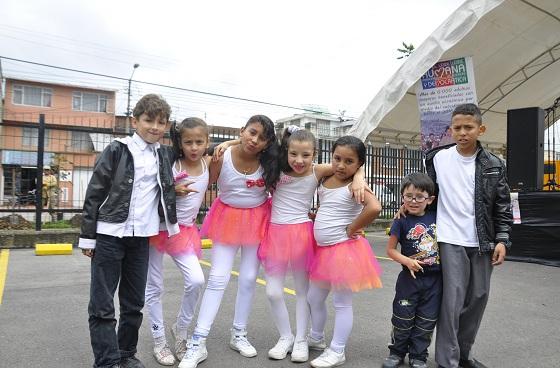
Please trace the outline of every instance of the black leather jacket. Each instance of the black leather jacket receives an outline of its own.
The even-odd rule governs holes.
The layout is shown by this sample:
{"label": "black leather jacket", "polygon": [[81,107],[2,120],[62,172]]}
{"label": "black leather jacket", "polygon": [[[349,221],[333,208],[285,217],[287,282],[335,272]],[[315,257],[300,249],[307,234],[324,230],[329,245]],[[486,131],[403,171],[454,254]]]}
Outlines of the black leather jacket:
{"label": "black leather jacket", "polygon": [[[510,204],[510,191],[507,183],[505,166],[501,159],[484,149],[478,141],[478,151],[475,163],[475,189],[474,193],[476,226],[480,252],[489,252],[493,251],[497,243],[502,242],[508,249],[511,245],[509,238],[512,222],[512,216]],[[436,197],[439,191],[436,174],[433,162],[433,158],[439,150],[449,148],[456,144],[452,144],[431,150],[426,153],[425,164],[427,173],[436,184]]]}
{"label": "black leather jacket", "polygon": [[[96,239],[97,220],[112,223],[123,223],[128,217],[134,179],[134,164],[132,155],[125,143],[120,140],[114,140],[98,157],[94,166],[93,174],[88,186],[84,203],[80,238]],[[163,211],[161,200],[159,206],[159,211],[161,222],[165,223],[165,214],[170,224],[177,224],[176,201],[172,170],[173,154],[171,148],[167,146],[161,145],[157,152],[159,159],[159,174],[160,190],[163,194],[163,202],[165,206],[165,211]]]}

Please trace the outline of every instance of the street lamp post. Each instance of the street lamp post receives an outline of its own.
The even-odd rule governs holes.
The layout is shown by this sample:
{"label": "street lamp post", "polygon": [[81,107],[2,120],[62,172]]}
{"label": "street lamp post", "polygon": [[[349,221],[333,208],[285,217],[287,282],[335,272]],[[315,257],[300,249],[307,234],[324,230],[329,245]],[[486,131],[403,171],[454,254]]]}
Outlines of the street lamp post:
{"label": "street lamp post", "polygon": [[135,70],[141,65],[137,63],[136,62],[133,66],[133,70],[131,75],[128,81],[128,92],[127,109],[126,113],[127,119],[128,122],[131,114],[130,110],[130,106],[131,88],[131,83]]}

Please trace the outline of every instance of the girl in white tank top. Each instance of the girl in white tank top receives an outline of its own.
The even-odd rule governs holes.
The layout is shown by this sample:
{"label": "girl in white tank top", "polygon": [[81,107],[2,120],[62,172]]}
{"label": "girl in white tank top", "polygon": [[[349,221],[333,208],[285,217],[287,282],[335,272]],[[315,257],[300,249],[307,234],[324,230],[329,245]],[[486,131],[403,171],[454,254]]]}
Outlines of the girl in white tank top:
{"label": "girl in white tank top", "polygon": [[212,267],[210,271],[207,285],[201,304],[196,326],[188,350],[179,367],[194,367],[207,358],[206,340],[222,300],[223,294],[228,283],[237,251],[241,250],[240,264],[234,321],[231,331],[230,347],[246,357],[252,357],[258,354],[247,338],[247,323],[253,297],[259,265],[257,249],[263,237],[270,218],[270,201],[267,193],[276,183],[279,172],[277,168],[277,146],[273,122],[265,115],[257,115],[250,118],[240,134],[240,144],[228,149],[219,161],[210,164],[219,173],[218,184],[219,195],[214,201],[201,229],[201,234],[206,235],[212,240]]}
{"label": "girl in white tank top", "polygon": [[201,255],[201,241],[195,224],[196,218],[210,180],[209,169],[209,157],[205,156],[208,145],[208,128],[203,120],[196,118],[188,118],[179,124],[171,126],[171,134],[174,152],[178,158],[173,165],[173,172],[177,197],[176,202],[177,216],[180,229],[179,234],[169,237],[167,231],[160,231],[160,234],[150,239],[150,252],[145,299],[152,335],[154,339],[154,357],[161,365],[173,365],[176,361],[166,340],[162,306],[163,284],[163,257],[166,252],[171,256],[183,276],[184,282],[184,291],[178,316],[172,327],[172,332],[175,336],[174,353],[180,360],[186,352],[187,330],[194,316],[195,309],[204,280],[204,276],[198,260]]}
{"label": "girl in white tank top", "polygon": [[380,274],[381,270],[369,243],[361,234],[361,230],[375,219],[381,211],[381,205],[372,193],[366,192],[364,202],[360,204],[353,202],[349,186],[354,175],[365,161],[365,145],[358,138],[347,136],[339,138],[334,144],[331,162],[334,174],[323,181],[318,189],[320,206],[315,220],[314,233],[318,246],[311,264],[309,274],[310,282],[308,297],[311,313],[311,341],[323,341],[325,323],[327,318],[325,300],[332,290],[335,315],[333,338],[329,347],[317,358],[311,362],[311,367],[331,367],[343,364],[346,360],[344,350],[352,328],[353,315],[352,308],[352,293],[363,289],[381,287]]}
{"label": "girl in white tank top", "polygon": [[[288,127],[284,132],[280,154],[281,173],[272,196],[272,212],[270,224],[257,253],[264,267],[267,281],[266,290],[270,302],[273,319],[280,335],[278,342],[267,354],[273,359],[284,359],[291,350],[291,360],[295,362],[303,362],[308,360],[308,344],[306,338],[309,315],[309,309],[306,297],[309,283],[307,272],[314,253],[313,224],[309,216],[313,198],[320,180],[333,173],[331,164],[313,165],[316,149],[315,138],[311,132],[295,127]],[[292,333],[289,317],[283,295],[285,276],[288,269],[291,270],[295,283],[296,295],[296,337]],[[356,190],[359,195],[364,186],[363,175],[357,179]]]}

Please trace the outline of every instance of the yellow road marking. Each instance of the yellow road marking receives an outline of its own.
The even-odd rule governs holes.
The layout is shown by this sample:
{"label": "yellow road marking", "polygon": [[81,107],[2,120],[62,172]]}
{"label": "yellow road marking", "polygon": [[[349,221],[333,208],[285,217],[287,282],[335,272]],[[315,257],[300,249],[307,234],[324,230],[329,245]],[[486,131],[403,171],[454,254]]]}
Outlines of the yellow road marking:
{"label": "yellow road marking", "polygon": [[[296,295],[295,290],[287,288],[284,288],[284,292],[290,295]],[[199,260],[199,263],[207,267],[211,267],[211,263],[203,260]],[[256,281],[256,283],[261,285],[266,286],[266,281],[259,278],[257,278]],[[231,270],[231,274],[237,277],[239,276],[239,272]]]}
{"label": "yellow road marking", "polygon": [[7,269],[9,256],[9,250],[5,249],[0,251],[0,305],[2,304],[5,281],[7,273]]}
{"label": "yellow road marking", "polygon": [[388,257],[386,257],[376,256],[377,259],[386,260],[387,260],[391,261],[392,259]]}

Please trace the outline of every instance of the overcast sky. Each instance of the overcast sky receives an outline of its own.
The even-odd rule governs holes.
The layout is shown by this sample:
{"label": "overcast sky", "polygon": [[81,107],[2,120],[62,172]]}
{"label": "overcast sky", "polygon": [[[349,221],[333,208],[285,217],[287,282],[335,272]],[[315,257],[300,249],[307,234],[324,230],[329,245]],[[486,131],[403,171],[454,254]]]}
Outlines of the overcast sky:
{"label": "overcast sky", "polygon": [[[403,41],[417,46],[461,4],[462,0],[397,0],[389,1],[361,0],[205,1],[148,1],[2,0],[0,22],[0,56],[20,59],[115,76],[129,79],[135,63],[141,64],[134,74],[133,80],[149,82],[296,107],[307,105],[318,106],[336,114],[345,110],[348,117],[358,117],[377,91],[402,63],[396,50]],[[162,94],[172,105],[174,118],[181,119],[191,115],[205,118],[210,125],[242,126],[251,115],[265,113],[275,120],[300,112],[295,110],[215,97],[173,89],[153,87],[132,81],[132,106],[143,94],[154,92]],[[2,68],[5,76],[95,86],[117,90],[117,115],[126,112],[127,81],[103,78],[36,66],[2,59]]]}

